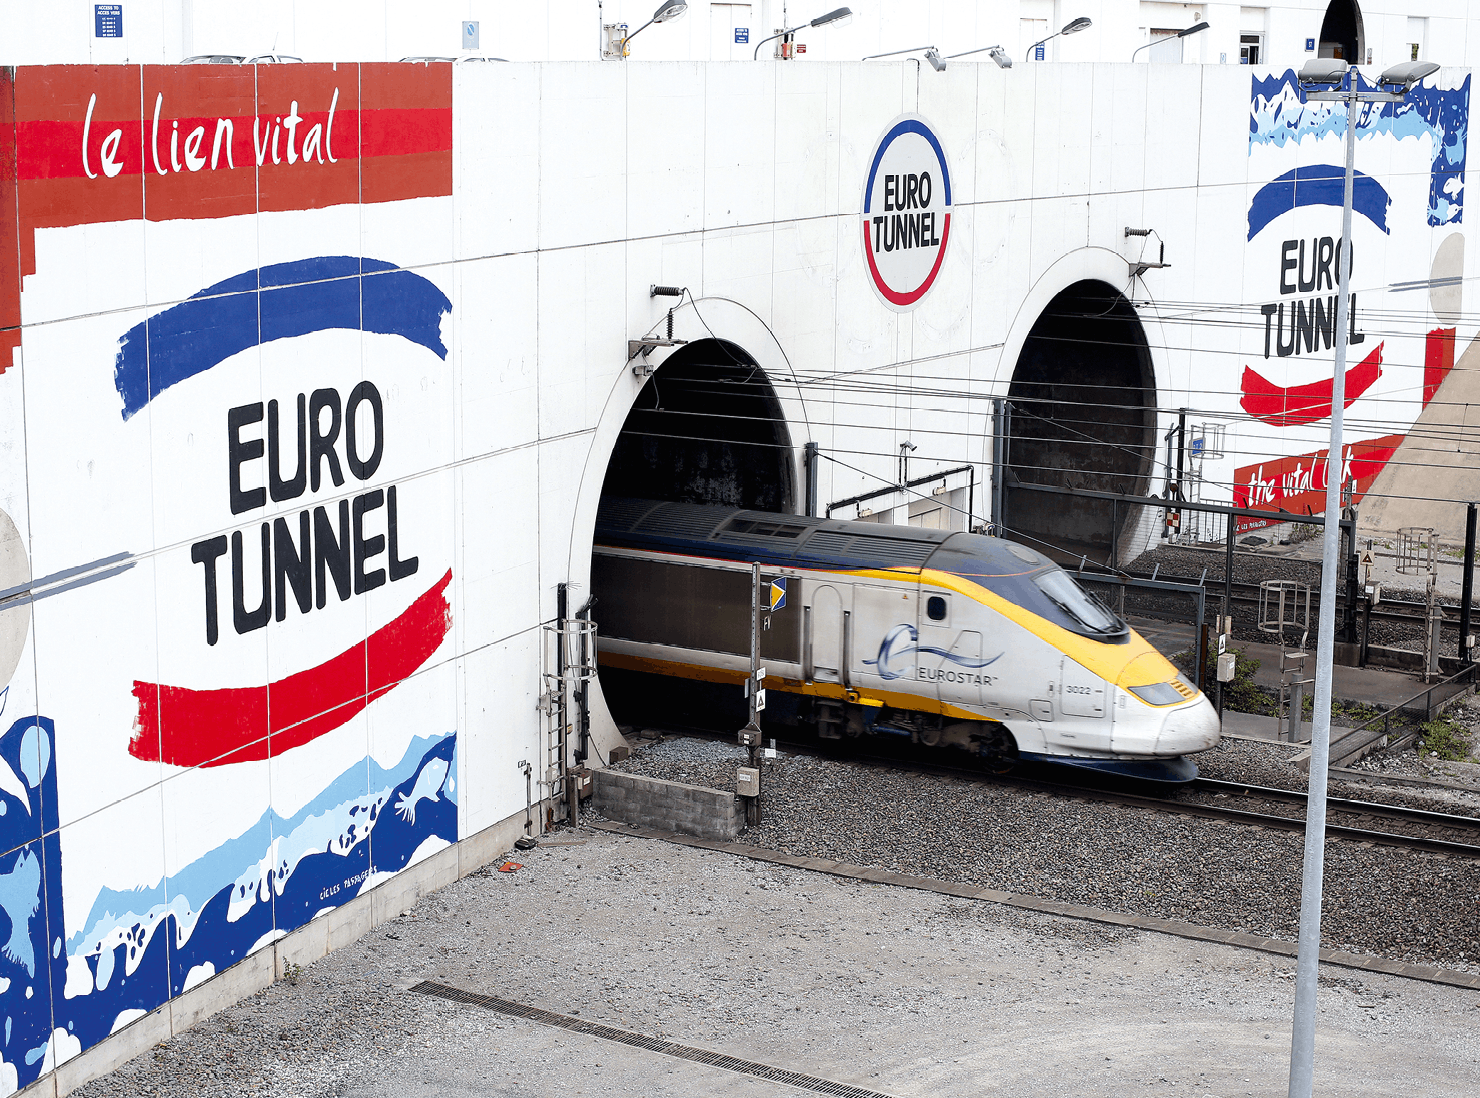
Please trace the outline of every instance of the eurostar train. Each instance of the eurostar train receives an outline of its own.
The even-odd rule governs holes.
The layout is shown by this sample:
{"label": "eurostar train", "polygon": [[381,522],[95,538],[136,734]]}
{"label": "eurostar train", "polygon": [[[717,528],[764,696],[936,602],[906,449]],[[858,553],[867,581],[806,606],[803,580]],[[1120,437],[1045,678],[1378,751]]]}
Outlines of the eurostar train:
{"label": "eurostar train", "polygon": [[813,724],[821,738],[895,734],[924,745],[961,747],[1004,769],[1023,759],[1049,760],[1158,781],[1187,781],[1197,774],[1189,755],[1217,744],[1220,724],[1211,704],[1162,655],[1051,560],[1021,544],[991,536],[698,505],[607,497],[597,519],[592,577],[600,668],[642,674],[650,697],[664,684],[647,676],[740,687],[748,677],[753,561],[762,567],[760,653],[766,672],[767,720]]}

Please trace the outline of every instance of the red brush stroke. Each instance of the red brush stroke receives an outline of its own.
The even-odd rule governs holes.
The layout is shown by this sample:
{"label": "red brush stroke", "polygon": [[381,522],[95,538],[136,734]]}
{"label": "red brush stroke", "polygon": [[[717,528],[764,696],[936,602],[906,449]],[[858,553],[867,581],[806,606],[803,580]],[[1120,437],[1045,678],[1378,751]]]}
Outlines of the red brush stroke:
{"label": "red brush stroke", "polygon": [[1423,405],[1427,406],[1437,393],[1444,379],[1454,366],[1456,328],[1437,328],[1427,334],[1425,352]]}
{"label": "red brush stroke", "polygon": [[136,726],[128,750],[136,758],[184,767],[206,767],[267,759],[314,740],[349,721],[375,699],[388,692],[416,670],[437,650],[451,627],[451,613],[446,594],[451,578],[450,570],[403,613],[362,642],[319,665],[262,687],[199,690],[136,681],[132,691],[138,702]]}
{"label": "red brush stroke", "polygon": [[[1290,388],[1278,387],[1250,368],[1245,367],[1241,383],[1243,394],[1240,404],[1249,415],[1271,425],[1282,427],[1301,425],[1329,417],[1331,413],[1333,384],[1329,379]],[[1350,368],[1345,377],[1344,407],[1349,407],[1380,377],[1383,344],[1379,343],[1358,365]]]}

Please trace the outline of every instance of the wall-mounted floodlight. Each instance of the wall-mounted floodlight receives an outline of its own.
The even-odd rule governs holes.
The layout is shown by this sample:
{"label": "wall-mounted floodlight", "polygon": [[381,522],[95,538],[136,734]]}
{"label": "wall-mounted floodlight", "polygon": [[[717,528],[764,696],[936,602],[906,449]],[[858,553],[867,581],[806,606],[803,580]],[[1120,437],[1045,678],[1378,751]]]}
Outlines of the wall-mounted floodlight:
{"label": "wall-mounted floodlight", "polygon": [[1065,25],[1058,31],[1037,42],[1028,47],[1027,54],[1028,59],[1032,60],[1034,51],[1039,46],[1056,37],[1075,34],[1090,27],[1093,22],[1087,17],[1078,17]]}
{"label": "wall-mounted floodlight", "polygon": [[679,18],[686,13],[688,5],[687,0],[663,0],[650,19],[622,41],[621,57],[626,58],[628,43],[649,26],[655,23],[662,23]]}
{"label": "wall-mounted floodlight", "polygon": [[853,14],[850,7],[840,7],[816,18],[805,24],[800,24],[794,27],[786,29],[760,41],[757,45],[753,55],[753,60],[758,59],[760,47],[778,37],[792,34],[799,30],[807,28],[818,28],[826,26],[844,26],[851,21]]}
{"label": "wall-mounted floodlight", "polygon": [[1210,28],[1210,23],[1203,21],[1176,32],[1170,36],[1151,41],[1133,51],[1130,60],[1134,62],[1136,55],[1140,52],[1162,42],[1192,36]]}
{"label": "wall-mounted floodlight", "polygon": [[864,57],[860,60],[868,60],[914,53],[923,53],[924,58],[928,61],[936,71],[944,71],[947,66],[947,58],[944,58],[934,46],[927,46],[893,51]]}
{"label": "wall-mounted floodlight", "polygon": [[999,44],[988,47],[983,47],[952,55],[947,55],[947,60],[983,52],[987,52],[990,58],[1001,68],[1011,68],[1013,63],[1011,58]]}

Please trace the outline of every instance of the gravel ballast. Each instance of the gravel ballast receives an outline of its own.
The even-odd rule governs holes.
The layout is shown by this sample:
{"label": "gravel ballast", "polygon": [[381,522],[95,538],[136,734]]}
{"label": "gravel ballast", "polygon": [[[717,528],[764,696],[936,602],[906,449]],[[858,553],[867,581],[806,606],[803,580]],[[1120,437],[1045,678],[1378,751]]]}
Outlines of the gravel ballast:
{"label": "gravel ballast", "polygon": [[[516,857],[525,867],[510,875],[482,870],[423,899],[407,914],[214,1017],[76,1092],[82,1098],[453,1098],[566,1094],[639,1098],[743,1095],[776,1098],[807,1091],[410,992],[410,985],[429,980],[902,1098],[1067,1095],[1083,1098],[1188,1094],[1226,1098],[1285,1093],[1294,965],[1288,958],[881,884],[869,884],[646,839],[568,829]],[[1316,1090],[1349,1098],[1383,1098],[1396,1093],[1466,1098],[1480,1086],[1480,993],[1327,966],[1321,980]]]}
{"label": "gravel ballast", "polygon": [[[1057,900],[1294,940],[1297,936],[1303,843],[1299,834],[1131,808],[886,766],[793,754],[763,763],[764,822],[743,832],[739,840],[786,853],[838,860]],[[1322,942],[1329,947],[1466,971],[1480,971],[1480,871],[1474,861],[1333,840],[1327,844]],[[690,784],[733,789],[734,769],[744,752],[729,743],[674,738],[639,750],[621,768]],[[1230,740],[1197,758],[1207,776],[1290,789],[1294,746]]]}

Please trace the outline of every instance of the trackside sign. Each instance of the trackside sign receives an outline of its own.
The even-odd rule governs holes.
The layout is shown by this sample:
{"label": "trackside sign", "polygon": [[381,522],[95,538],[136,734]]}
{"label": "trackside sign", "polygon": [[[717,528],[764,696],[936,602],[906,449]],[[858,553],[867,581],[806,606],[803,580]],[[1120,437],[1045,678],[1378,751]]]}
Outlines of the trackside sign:
{"label": "trackside sign", "polygon": [[900,312],[913,310],[930,290],[941,268],[949,240],[952,202],[948,159],[938,136],[926,120],[916,115],[902,115],[890,124],[873,150],[862,196],[864,251],[873,288],[885,305]]}

